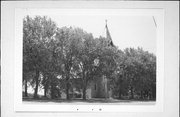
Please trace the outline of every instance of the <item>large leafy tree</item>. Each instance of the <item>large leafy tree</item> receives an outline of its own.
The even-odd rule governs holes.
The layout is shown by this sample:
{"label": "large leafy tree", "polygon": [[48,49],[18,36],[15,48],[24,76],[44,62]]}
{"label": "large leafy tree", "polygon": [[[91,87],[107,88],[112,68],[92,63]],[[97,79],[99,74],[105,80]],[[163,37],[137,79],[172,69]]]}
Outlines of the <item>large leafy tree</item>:
{"label": "large leafy tree", "polygon": [[40,72],[42,72],[44,61],[46,58],[47,55],[46,46],[45,42],[46,43],[53,38],[54,35],[56,31],[56,25],[52,20],[47,18],[48,17],[43,17],[37,16],[33,18],[26,16],[23,20],[23,70],[26,71],[32,71],[36,74],[34,78],[35,82],[35,87],[34,96],[35,98],[39,96],[37,94],[38,90],[38,86],[40,81]]}
{"label": "large leafy tree", "polygon": [[77,34],[80,32],[76,29],[71,28],[73,27],[68,28],[66,27],[61,27],[63,28],[59,28],[57,33],[56,36],[57,43],[58,47],[56,50],[58,54],[58,58],[59,74],[61,74],[61,81],[64,81],[66,85],[65,87],[66,91],[66,95],[67,99],[70,99],[69,92],[71,83],[71,79],[74,77],[75,73],[73,72],[77,62],[76,63],[76,58],[79,52],[79,50],[78,52],[80,46],[79,46],[81,39],[81,35]]}
{"label": "large leafy tree", "polygon": [[138,50],[140,57],[139,55],[140,66],[139,64],[140,68],[140,69],[138,73],[139,73],[139,79],[137,80],[139,84],[137,86],[136,84],[137,91],[138,89],[140,93],[141,91],[141,98],[143,98],[143,94],[147,97],[154,99],[156,98],[156,59],[155,55],[143,50],[139,48]]}
{"label": "large leafy tree", "polygon": [[46,94],[49,88],[52,90],[50,90],[51,92],[51,97],[53,100],[56,96],[55,92],[56,88],[59,84],[59,81],[57,77],[58,77],[59,73],[59,68],[58,63],[59,65],[58,58],[58,54],[56,50],[58,48],[57,44],[57,40],[56,42],[55,37],[52,37],[54,38],[45,43],[46,49],[45,48],[46,52],[46,59],[45,57],[42,65],[43,79],[42,83],[44,87],[44,95],[46,98]]}
{"label": "large leafy tree", "polygon": [[[78,51],[79,53],[77,57],[79,69],[80,76],[82,80],[83,96],[84,101],[86,98],[86,93],[87,85],[88,87],[90,81],[92,81],[97,74],[97,64],[95,62],[98,57],[97,52],[96,43],[92,35],[93,34],[87,34],[89,33],[82,31],[84,30],[79,29],[79,35],[81,39],[81,44],[79,45],[80,47]],[[82,35],[84,36],[81,36]]]}
{"label": "large leafy tree", "polygon": [[126,57],[123,51],[119,50],[117,52],[118,58],[116,60],[116,68],[113,75],[113,83],[112,81],[113,89],[113,96],[114,98],[119,97],[117,98],[121,99],[121,95],[126,95],[128,91],[128,87],[129,83],[128,85],[129,82],[127,77],[125,77],[125,69],[124,71],[125,65],[125,59]]}
{"label": "large leafy tree", "polygon": [[[123,91],[126,91],[126,94],[130,93],[132,99],[133,97],[134,99],[134,94],[139,95],[142,97],[143,94],[150,96],[151,93],[151,97],[155,97],[156,77],[156,59],[154,55],[148,52],[143,50],[140,48],[136,49],[130,48],[126,48],[124,51],[123,59],[120,61],[119,62],[118,68],[120,69],[118,72],[116,79],[119,82],[116,82],[115,88],[119,93],[119,98],[122,96],[120,96]],[[126,84],[126,86],[123,85]],[[125,89],[127,90],[124,90]]]}

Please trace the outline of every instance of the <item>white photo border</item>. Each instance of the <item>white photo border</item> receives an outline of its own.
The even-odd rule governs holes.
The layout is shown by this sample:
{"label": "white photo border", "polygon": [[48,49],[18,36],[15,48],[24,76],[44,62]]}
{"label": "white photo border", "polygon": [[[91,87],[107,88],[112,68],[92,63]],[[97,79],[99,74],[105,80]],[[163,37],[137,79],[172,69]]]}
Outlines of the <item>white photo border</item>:
{"label": "white photo border", "polygon": [[[14,76],[14,111],[19,112],[163,112],[164,92],[164,9],[43,9],[44,11],[47,10],[53,10],[57,11],[61,13],[69,13],[69,15],[74,14],[74,12],[82,14],[92,14],[96,13],[98,15],[106,14],[133,16],[154,16],[156,20],[157,26],[157,36],[156,45],[157,49],[156,54],[157,58],[157,62],[156,67],[157,65],[156,84],[156,101],[155,105],[129,105],[131,104],[126,105],[122,104],[123,105],[115,105],[117,104],[111,105],[96,105],[92,104],[80,105],[70,104],[66,105],[60,104],[62,103],[51,105],[53,104],[26,104],[22,102],[22,53],[23,41],[22,43],[23,37],[23,29],[22,31],[23,23],[23,18],[26,13],[26,9],[24,8],[16,8],[15,11],[15,48],[14,52],[15,57],[14,62],[15,66],[14,71],[15,75]],[[37,9],[41,10],[40,8]]]}

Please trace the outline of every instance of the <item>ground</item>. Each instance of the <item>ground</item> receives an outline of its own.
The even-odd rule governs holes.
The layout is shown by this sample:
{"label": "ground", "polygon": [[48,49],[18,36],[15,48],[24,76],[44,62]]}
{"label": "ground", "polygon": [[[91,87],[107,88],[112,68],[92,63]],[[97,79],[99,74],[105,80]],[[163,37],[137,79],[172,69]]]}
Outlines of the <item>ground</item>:
{"label": "ground", "polygon": [[96,104],[100,104],[98,103],[103,104],[143,104],[141,105],[151,104],[149,105],[155,104],[155,101],[145,101],[129,100],[125,100],[111,99],[95,98],[84,100],[79,98],[79,99],[66,100],[64,99],[52,99],[54,100],[50,99],[37,99],[27,98],[23,98],[23,103],[44,103],[42,104],[46,103],[50,103],[57,104],[61,103],[62,105],[62,103],[65,104],[93,104],[91,103]]}

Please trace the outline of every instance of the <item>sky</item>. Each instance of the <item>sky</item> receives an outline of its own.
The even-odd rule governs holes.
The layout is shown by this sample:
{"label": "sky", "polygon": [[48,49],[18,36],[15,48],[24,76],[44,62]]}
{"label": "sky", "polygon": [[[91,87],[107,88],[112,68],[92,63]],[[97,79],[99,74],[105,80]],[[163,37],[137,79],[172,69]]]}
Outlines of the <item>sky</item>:
{"label": "sky", "polygon": [[86,12],[82,10],[66,11],[65,9],[62,13],[62,10],[26,10],[26,15],[34,16],[37,15],[43,16],[47,16],[52,19],[56,23],[59,28],[65,26],[69,27],[69,26],[82,28],[84,30],[89,33],[92,33],[94,37],[104,36],[106,35],[105,28],[105,20],[107,20],[107,24],[113,41],[114,45],[118,46],[119,49],[123,50],[130,47],[134,48],[141,47],[146,51],[156,54],[156,39],[157,37],[156,32],[156,28],[155,23],[153,19],[153,16],[143,15],[137,15],[139,16],[133,15],[123,15],[116,13],[110,13],[102,12],[102,13],[98,11]]}

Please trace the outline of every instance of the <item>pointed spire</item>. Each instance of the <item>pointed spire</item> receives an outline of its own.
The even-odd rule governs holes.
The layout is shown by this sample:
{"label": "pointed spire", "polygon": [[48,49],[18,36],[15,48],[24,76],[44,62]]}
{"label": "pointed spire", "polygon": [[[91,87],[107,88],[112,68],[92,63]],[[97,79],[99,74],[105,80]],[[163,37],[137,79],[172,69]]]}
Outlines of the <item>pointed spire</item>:
{"label": "pointed spire", "polygon": [[111,36],[107,25],[107,20],[105,20],[106,24],[105,26],[106,30],[106,38],[108,42],[108,46],[114,46],[114,44],[113,44]]}

